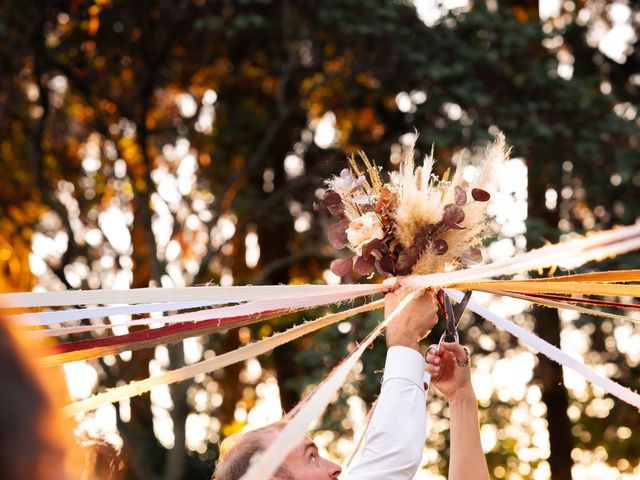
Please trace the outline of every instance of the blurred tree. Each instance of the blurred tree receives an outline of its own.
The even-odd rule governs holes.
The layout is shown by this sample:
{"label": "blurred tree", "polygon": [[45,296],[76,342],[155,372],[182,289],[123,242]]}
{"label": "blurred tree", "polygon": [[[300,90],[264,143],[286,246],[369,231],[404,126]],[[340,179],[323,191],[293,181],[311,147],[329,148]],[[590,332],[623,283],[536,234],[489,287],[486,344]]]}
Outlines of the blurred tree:
{"label": "blurred tree", "polygon": [[[638,155],[638,48],[623,64],[615,64],[587,42],[589,24],[579,20],[582,3],[556,20],[540,21],[536,2],[476,2],[426,25],[410,3],[345,0],[317,2],[258,0],[125,2],[121,0],[34,2],[0,3],[0,169],[0,264],[9,288],[29,288],[29,250],[33,274],[48,288],[132,288],[150,285],[321,282],[332,253],[323,240],[324,218],[314,218],[311,206],[323,178],[342,169],[345,153],[361,148],[387,168],[393,167],[418,130],[418,154],[434,146],[443,171],[456,153],[484,144],[500,127],[518,155],[526,159],[529,173],[528,247],[573,232],[630,222],[637,217]],[[131,479],[173,479],[203,476],[216,456],[215,441],[244,427],[243,415],[256,403],[256,380],[248,380],[243,364],[171,387],[169,406],[144,396],[132,400],[130,419],[118,405],[118,426]],[[594,397],[578,402],[566,393],[561,370],[540,357],[536,371],[546,409],[551,444],[549,462],[553,478],[571,478],[573,444],[589,450],[605,445],[610,463],[627,470],[640,455],[638,441],[618,433],[618,427],[637,428],[631,409],[616,401],[606,421],[588,410]],[[339,361],[377,317],[357,319],[346,333],[330,329],[280,348],[262,360],[263,378],[276,374],[284,408],[294,405],[303,391]],[[104,387],[148,376],[151,368],[174,368],[209,353],[229,350],[292,320],[288,319],[200,340],[202,352],[186,359],[182,343],[102,360],[98,365]],[[518,443],[506,433],[513,404],[494,396],[484,415],[502,431],[500,443],[489,455],[491,470],[499,478],[526,462],[530,473],[519,472],[526,479],[541,460],[518,460]],[[583,319],[585,329],[591,325],[595,364],[607,362],[623,384],[633,385],[638,373],[637,362],[609,342],[612,322]],[[375,373],[383,364],[383,347],[366,353],[362,371],[346,392],[370,401],[378,391]],[[532,310],[536,331],[554,344],[560,343],[560,319],[554,312]],[[185,424],[199,414],[211,415],[201,447],[185,448]],[[350,431],[343,401],[328,414],[325,426]],[[161,443],[152,432],[163,414],[169,415],[174,435]],[[512,340],[496,334],[495,354],[514,348]],[[634,265],[638,260],[625,256],[610,265]],[[444,473],[448,455],[445,450],[435,466]],[[570,406],[578,408],[579,418],[567,416]],[[476,351],[495,355],[475,344]]]}

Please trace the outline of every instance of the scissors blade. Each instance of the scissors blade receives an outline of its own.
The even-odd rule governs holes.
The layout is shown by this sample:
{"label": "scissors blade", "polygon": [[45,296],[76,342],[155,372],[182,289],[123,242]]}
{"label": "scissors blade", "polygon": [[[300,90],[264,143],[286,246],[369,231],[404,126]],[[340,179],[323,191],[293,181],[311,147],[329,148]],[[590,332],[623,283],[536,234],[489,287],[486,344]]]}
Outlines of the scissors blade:
{"label": "scissors blade", "polygon": [[447,315],[447,322],[446,327],[447,335],[454,337],[457,329],[456,324],[456,316],[450,300],[449,296],[443,293],[445,307]]}
{"label": "scissors blade", "polygon": [[457,326],[466,308],[471,296],[472,292],[471,290],[467,290],[464,295],[464,296],[461,300],[456,306],[454,310],[456,319],[455,321]]}

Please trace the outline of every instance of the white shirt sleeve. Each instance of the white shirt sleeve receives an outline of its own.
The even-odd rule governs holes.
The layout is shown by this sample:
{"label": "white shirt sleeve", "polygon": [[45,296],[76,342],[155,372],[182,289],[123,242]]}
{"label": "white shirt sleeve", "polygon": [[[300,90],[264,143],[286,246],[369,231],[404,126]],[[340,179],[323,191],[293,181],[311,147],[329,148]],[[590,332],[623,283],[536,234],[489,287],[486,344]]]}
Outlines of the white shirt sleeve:
{"label": "white shirt sleeve", "polygon": [[424,359],[420,353],[408,347],[394,346],[388,349],[382,387],[364,442],[361,455],[344,477],[344,480],[408,480],[412,479],[420,465],[426,437],[426,406],[424,384]]}

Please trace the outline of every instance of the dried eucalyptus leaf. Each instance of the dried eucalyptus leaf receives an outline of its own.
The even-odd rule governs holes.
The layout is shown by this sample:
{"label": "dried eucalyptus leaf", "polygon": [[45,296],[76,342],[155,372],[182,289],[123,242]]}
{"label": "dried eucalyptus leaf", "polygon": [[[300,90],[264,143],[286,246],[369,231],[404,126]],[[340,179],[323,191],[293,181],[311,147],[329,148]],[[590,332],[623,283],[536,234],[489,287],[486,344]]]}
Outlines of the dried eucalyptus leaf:
{"label": "dried eucalyptus leaf", "polygon": [[462,229],[465,228],[459,225],[463,220],[464,222],[465,215],[463,210],[459,205],[449,204],[445,205],[443,214],[442,221],[448,228],[455,229]]}
{"label": "dried eucalyptus leaf", "polygon": [[357,257],[357,258],[353,267],[353,271],[360,275],[364,276],[368,275],[373,271],[375,263],[373,257],[369,256],[370,257]]}
{"label": "dried eucalyptus leaf", "polygon": [[386,248],[381,240],[376,238],[371,241],[364,246],[362,251],[364,256],[366,257],[372,254],[373,251],[378,250],[383,250]]}
{"label": "dried eucalyptus leaf", "polygon": [[475,201],[484,202],[488,201],[490,199],[491,195],[486,191],[482,189],[477,188],[473,188],[471,193]]}
{"label": "dried eucalyptus leaf", "polygon": [[350,222],[346,219],[344,219],[332,225],[328,228],[327,235],[329,241],[333,248],[337,249],[341,249],[347,247],[348,240],[346,230],[348,227]]}
{"label": "dried eucalyptus leaf", "polygon": [[335,192],[327,192],[322,201],[327,209],[332,215],[337,216],[343,216],[345,209],[345,207],[339,194]]}
{"label": "dried eucalyptus leaf", "polygon": [[434,241],[433,246],[434,251],[437,255],[441,255],[445,254],[448,250],[449,247],[447,242],[442,239],[438,239]]}
{"label": "dried eucalyptus leaf", "polygon": [[353,256],[348,258],[343,258],[334,260],[331,264],[330,268],[333,273],[338,276],[343,277],[351,273],[353,266]]}
{"label": "dried eucalyptus leaf", "polygon": [[376,268],[381,275],[395,275],[396,271],[395,266],[393,261],[389,255],[382,256],[377,262],[376,260],[375,264]]}
{"label": "dried eucalyptus leaf", "polygon": [[470,265],[477,264],[482,262],[482,254],[480,248],[473,247],[466,250],[459,259],[466,265]]}
{"label": "dried eucalyptus leaf", "polygon": [[405,275],[409,273],[417,261],[420,255],[420,251],[416,246],[411,246],[406,249],[399,255],[395,265],[398,273],[402,275]]}
{"label": "dried eucalyptus leaf", "polygon": [[462,207],[462,206],[466,205],[467,201],[467,195],[464,189],[463,190],[460,186],[456,186],[454,191],[455,193],[455,204]]}

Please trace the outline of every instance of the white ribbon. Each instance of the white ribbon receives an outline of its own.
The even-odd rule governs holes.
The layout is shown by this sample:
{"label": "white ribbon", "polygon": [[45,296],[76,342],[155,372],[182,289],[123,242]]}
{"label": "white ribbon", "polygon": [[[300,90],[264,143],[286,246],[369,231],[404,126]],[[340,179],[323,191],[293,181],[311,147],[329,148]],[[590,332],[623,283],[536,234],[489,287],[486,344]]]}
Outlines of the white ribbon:
{"label": "white ribbon", "polygon": [[[400,280],[401,285],[413,288],[442,287],[456,283],[471,281],[503,275],[510,275],[555,266],[563,266],[567,268],[574,268],[590,261],[618,255],[640,248],[640,222],[634,225],[596,233],[540,248],[497,262],[449,272],[436,273],[427,275],[414,275]],[[389,282],[398,280],[389,278]]]}
{"label": "white ribbon", "polygon": [[141,319],[112,324],[106,323],[58,328],[38,331],[37,334],[45,336],[57,336],[108,328],[119,327],[144,326],[154,324],[168,324],[214,320],[221,320],[236,317],[244,317],[272,311],[292,311],[303,308],[311,308],[353,299],[365,295],[377,293],[382,288],[377,285],[368,285],[369,289],[352,289],[346,288],[338,292],[301,296],[285,299],[263,299],[227,307],[216,308],[177,314],[164,317]]}
{"label": "white ribbon", "polygon": [[314,390],[310,398],[305,401],[297,412],[287,423],[275,439],[264,452],[257,454],[257,460],[253,461],[247,472],[242,476],[240,480],[261,480],[271,478],[283,462],[290,451],[298,445],[305,435],[312,422],[320,417],[338,390],[344,383],[348,374],[364,352],[393,319],[414,299],[418,297],[423,291],[415,290],[406,296],[398,305],[391,314],[387,316],[341,364],[333,370],[329,376]]}
{"label": "white ribbon", "polygon": [[174,288],[142,288],[127,290],[73,290],[50,292],[30,292],[6,294],[0,295],[0,305],[6,308],[23,308],[83,305],[130,304],[153,303],[206,301],[212,304],[220,302],[231,303],[262,299],[284,299],[312,295],[338,293],[348,291],[356,292],[363,291],[363,295],[382,291],[385,287],[380,285],[362,284],[336,285],[311,285],[272,285],[223,287],[219,286],[209,286]]}
{"label": "white ribbon", "polygon": [[143,314],[155,312],[176,311],[227,303],[227,302],[198,301],[196,302],[174,302],[130,305],[112,306],[57,311],[37,312],[25,314],[8,315],[7,318],[11,321],[15,322],[28,326],[47,325],[58,324],[86,319],[104,317],[115,315],[122,315]]}
{"label": "white ribbon", "polygon": [[[595,385],[625,402],[640,409],[640,395],[606,377],[599,375],[584,364],[525,329],[487,309],[471,299],[468,304],[468,308],[497,326],[507,331],[534,349],[560,364],[574,370]],[[459,302],[463,298],[463,293],[459,291],[446,289],[445,293]]]}
{"label": "white ribbon", "polygon": [[68,405],[63,408],[63,415],[70,416],[93,410],[106,403],[111,403],[142,394],[149,391],[156,386],[167,385],[188,379],[200,374],[208,373],[235,363],[249,359],[265,353],[276,347],[354,315],[383,307],[384,300],[380,300],[341,312],[327,315],[313,321],[307,322],[266,338],[206,360],[139,381],[134,381],[126,385],[113,388],[83,400]]}

